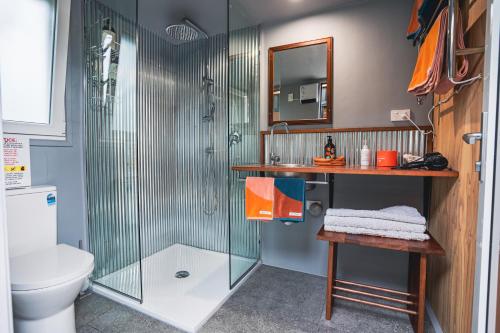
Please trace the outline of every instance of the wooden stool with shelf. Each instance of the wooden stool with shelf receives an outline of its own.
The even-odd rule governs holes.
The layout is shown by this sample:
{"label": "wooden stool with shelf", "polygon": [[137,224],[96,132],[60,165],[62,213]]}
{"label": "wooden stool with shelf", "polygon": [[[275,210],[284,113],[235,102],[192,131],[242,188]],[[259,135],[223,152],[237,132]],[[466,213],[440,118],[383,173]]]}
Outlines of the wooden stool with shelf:
{"label": "wooden stool with shelf", "polygon": [[[415,332],[424,333],[425,301],[427,255],[445,255],[445,251],[432,236],[428,241],[417,241],[362,235],[357,235],[325,231],[323,226],[317,235],[317,240],[329,241],[328,258],[328,269],[326,299],[326,319],[331,321],[334,299],[339,299],[387,309],[408,314]],[[338,244],[352,244],[361,246],[385,249],[409,253],[408,282],[407,291],[401,291],[358,283],[345,280],[337,279],[336,273],[337,267],[337,250]],[[351,294],[347,297],[338,293]],[[376,299],[384,301],[384,303],[377,302]],[[375,299],[372,301],[365,298]],[[360,296],[364,298],[355,297]]]}

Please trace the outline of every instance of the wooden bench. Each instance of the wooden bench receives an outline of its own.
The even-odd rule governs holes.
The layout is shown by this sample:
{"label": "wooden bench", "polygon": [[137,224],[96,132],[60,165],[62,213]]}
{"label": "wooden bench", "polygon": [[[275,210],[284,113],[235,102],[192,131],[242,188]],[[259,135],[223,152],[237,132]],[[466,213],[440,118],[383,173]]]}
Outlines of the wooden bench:
{"label": "wooden bench", "polygon": [[[425,303],[427,259],[427,255],[435,255],[444,256],[445,252],[435,239],[431,237],[428,241],[414,241],[363,235],[357,235],[325,231],[323,226],[317,235],[317,240],[329,241],[328,256],[328,270],[326,296],[326,319],[331,320],[334,299],[339,299],[387,309],[408,314],[415,332],[424,333]],[[386,249],[409,253],[408,278],[407,291],[401,291],[337,279],[336,273],[337,269],[337,244],[352,244],[361,246]],[[338,293],[340,292],[351,295],[347,296]],[[377,299],[385,303],[376,302]]]}

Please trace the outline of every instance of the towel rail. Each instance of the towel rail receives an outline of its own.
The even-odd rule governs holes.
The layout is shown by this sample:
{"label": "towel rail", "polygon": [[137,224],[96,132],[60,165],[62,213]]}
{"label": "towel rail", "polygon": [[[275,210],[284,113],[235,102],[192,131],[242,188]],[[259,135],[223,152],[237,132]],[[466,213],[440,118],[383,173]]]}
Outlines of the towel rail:
{"label": "towel rail", "polygon": [[[324,181],[310,180],[305,181],[306,184],[317,185],[329,185],[328,176],[327,174],[323,174],[324,176]],[[240,177],[240,176],[237,178],[238,182],[245,182],[246,178],[247,177]]]}
{"label": "towel rail", "polygon": [[457,24],[456,19],[458,16],[458,8],[456,0],[450,0],[448,7],[448,18],[447,37],[448,53],[448,57],[447,62],[448,66],[447,70],[448,78],[454,78],[456,74],[456,32]]}
{"label": "towel rail", "polygon": [[[327,185],[330,184],[326,181],[305,181],[306,184],[317,185]],[[238,182],[245,182],[246,178],[246,177],[244,178],[238,178]]]}
{"label": "towel rail", "polygon": [[465,56],[475,54],[484,53],[486,47],[477,47],[461,49],[457,49],[457,20],[459,17],[459,9],[458,0],[447,0],[449,1],[440,0],[440,2],[432,16],[427,27],[424,27],[415,39],[414,46],[416,42],[421,46],[434,22],[445,5],[448,1],[448,15],[447,38],[448,52],[446,56],[447,58],[447,75],[450,82],[457,84],[466,83],[481,78],[481,74],[473,78],[459,82],[455,81],[454,79],[456,75],[456,56]]}
{"label": "towel rail", "polygon": [[474,54],[478,53],[482,53],[485,51],[485,47],[476,47],[472,48],[460,49],[456,50],[456,55],[462,55],[462,56]]}
{"label": "towel rail", "polygon": [[471,82],[481,78],[481,74],[475,77],[461,81],[455,81],[456,71],[456,55],[469,55],[479,53],[483,53],[486,49],[483,47],[468,48],[457,50],[457,20],[459,17],[459,9],[458,0],[449,0],[448,9],[448,16],[447,39],[448,50],[447,61],[448,66],[447,69],[447,74],[449,81],[455,84],[459,84]]}

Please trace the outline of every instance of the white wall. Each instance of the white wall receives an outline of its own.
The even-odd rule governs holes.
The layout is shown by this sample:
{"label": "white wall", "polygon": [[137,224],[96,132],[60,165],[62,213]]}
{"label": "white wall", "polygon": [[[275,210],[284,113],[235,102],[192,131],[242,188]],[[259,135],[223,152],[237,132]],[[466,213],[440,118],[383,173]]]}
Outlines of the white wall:
{"label": "white wall", "polygon": [[[9,333],[13,331],[12,302],[11,298],[9,256],[8,250],[7,231],[6,208],[5,197],[6,195],[4,182],[0,180],[0,332]],[[4,180],[4,170],[3,157],[0,161],[0,179]],[[0,156],[3,156],[3,139],[0,148]],[[0,119],[2,119],[1,96],[0,94]],[[0,133],[3,133],[3,122],[0,122]]]}
{"label": "white wall", "polygon": [[418,124],[427,124],[427,111],[430,106],[431,98],[427,99],[424,106],[417,105],[415,97],[407,93],[406,89],[411,78],[416,58],[416,49],[406,40],[405,35],[413,0],[372,0],[363,3],[341,8],[330,12],[282,23],[262,26],[260,86],[261,102],[261,129],[267,129],[268,73],[268,51],[270,47],[308,40],[332,36],[334,40],[333,57],[333,126],[337,128],[353,127],[391,126],[390,109],[411,108]]}
{"label": "white wall", "polygon": [[66,92],[67,142],[40,141],[36,140],[31,142],[32,185],[56,185],[58,190],[58,243],[65,243],[77,247],[81,239],[85,247],[87,243],[84,180],[83,116],[83,27],[81,7],[83,0],[73,0],[71,5],[70,32]]}

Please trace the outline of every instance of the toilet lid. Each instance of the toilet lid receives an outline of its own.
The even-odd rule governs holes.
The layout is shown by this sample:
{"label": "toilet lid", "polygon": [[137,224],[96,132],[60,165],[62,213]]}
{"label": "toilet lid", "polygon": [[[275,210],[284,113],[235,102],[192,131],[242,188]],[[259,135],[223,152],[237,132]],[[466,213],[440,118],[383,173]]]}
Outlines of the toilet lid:
{"label": "toilet lid", "polygon": [[15,257],[10,259],[11,283],[12,290],[17,291],[40,289],[49,287],[64,283],[91,273],[93,266],[94,258],[92,254],[64,244],[59,245],[43,250]]}

